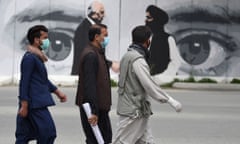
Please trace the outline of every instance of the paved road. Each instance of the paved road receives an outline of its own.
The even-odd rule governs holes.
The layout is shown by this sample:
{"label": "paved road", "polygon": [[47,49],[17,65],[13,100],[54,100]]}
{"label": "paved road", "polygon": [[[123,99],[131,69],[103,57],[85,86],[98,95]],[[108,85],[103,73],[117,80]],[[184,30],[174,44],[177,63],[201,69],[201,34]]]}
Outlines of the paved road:
{"label": "paved road", "polygon": [[[157,144],[240,144],[240,95],[239,91],[203,91],[171,90],[165,90],[171,95],[182,102],[184,106],[184,111],[179,114],[174,112],[174,111],[168,104],[159,104],[153,101],[153,108],[154,114],[151,120],[151,124],[156,143]],[[55,121],[58,132],[58,137],[56,140],[56,144],[84,144],[84,136],[81,130],[81,125],[80,125],[78,109],[74,104],[75,95],[76,87],[61,88],[68,95],[69,101],[63,105],[56,100],[57,106],[50,108]],[[15,139],[14,135],[15,127],[15,117],[17,109],[17,87],[0,87],[0,144],[13,144]],[[113,104],[111,114],[113,130],[114,132],[116,128],[117,118],[115,111],[117,98],[116,89],[113,89]]]}

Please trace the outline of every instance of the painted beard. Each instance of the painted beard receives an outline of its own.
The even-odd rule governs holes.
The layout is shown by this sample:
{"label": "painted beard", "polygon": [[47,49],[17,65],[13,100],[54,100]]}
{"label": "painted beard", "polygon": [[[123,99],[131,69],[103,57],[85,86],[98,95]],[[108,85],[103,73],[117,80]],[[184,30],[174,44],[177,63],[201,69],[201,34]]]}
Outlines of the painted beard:
{"label": "painted beard", "polygon": [[159,24],[158,24],[153,21],[149,22],[149,21],[144,22],[146,23],[146,27],[147,25],[152,31],[154,33],[159,30],[159,26],[160,28]]}
{"label": "painted beard", "polygon": [[92,18],[92,19],[96,24],[100,24],[102,21],[102,19],[99,20],[98,18]]}

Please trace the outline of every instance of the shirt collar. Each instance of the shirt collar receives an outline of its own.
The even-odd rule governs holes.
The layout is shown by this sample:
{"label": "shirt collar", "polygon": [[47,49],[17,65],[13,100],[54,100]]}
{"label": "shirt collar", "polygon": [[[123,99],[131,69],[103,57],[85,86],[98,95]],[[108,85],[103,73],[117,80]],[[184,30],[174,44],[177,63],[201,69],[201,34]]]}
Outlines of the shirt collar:
{"label": "shirt collar", "polygon": [[92,25],[96,24],[91,18],[87,16],[86,18],[87,18]]}

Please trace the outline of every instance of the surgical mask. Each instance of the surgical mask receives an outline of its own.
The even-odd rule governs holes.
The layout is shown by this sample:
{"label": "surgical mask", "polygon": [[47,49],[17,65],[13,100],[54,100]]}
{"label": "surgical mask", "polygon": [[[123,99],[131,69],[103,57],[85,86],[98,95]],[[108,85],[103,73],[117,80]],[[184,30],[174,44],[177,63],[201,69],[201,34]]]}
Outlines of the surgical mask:
{"label": "surgical mask", "polygon": [[49,48],[50,44],[50,40],[48,38],[43,40],[42,39],[42,44],[39,46],[43,49],[41,50],[47,50]]}
{"label": "surgical mask", "polygon": [[104,41],[102,42],[101,43],[102,48],[106,48],[106,47],[108,44],[110,39],[108,38],[110,37],[104,37]]}

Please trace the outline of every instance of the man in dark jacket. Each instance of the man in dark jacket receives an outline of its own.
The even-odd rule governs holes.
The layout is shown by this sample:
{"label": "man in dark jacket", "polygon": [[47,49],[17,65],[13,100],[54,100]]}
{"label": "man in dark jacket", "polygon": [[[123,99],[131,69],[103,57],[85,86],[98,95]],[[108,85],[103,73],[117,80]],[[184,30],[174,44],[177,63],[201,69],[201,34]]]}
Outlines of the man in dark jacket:
{"label": "man in dark jacket", "polygon": [[[110,82],[109,69],[104,53],[102,49],[105,37],[107,32],[105,28],[101,26],[97,25],[93,25],[89,30],[89,36],[88,36],[90,43],[86,47],[81,54],[80,59],[79,76],[79,80],[76,98],[76,105],[78,105],[80,109],[80,113],[82,125],[84,132],[86,136],[86,144],[98,144],[93,132],[90,125],[96,125],[97,123],[102,134],[104,140],[106,144],[111,143],[112,137],[112,132],[110,120],[109,115],[111,104],[111,89]],[[88,118],[82,106],[85,103],[89,103],[92,111],[91,110],[92,115]]]}

